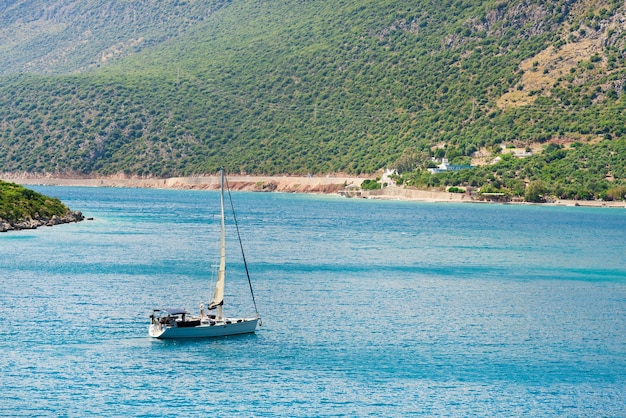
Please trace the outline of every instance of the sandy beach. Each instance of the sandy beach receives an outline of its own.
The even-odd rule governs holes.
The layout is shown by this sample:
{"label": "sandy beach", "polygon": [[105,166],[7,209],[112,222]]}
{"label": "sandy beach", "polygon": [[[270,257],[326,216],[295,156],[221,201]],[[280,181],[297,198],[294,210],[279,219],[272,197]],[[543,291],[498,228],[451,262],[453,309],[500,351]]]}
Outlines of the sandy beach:
{"label": "sandy beach", "polygon": [[[249,176],[236,175],[228,177],[228,184],[231,190],[262,192],[310,193],[327,194],[341,194],[352,197],[433,202],[480,203],[499,203],[485,201],[466,193],[451,193],[435,190],[422,190],[393,186],[378,190],[353,192],[366,178],[342,176]],[[0,176],[2,180],[24,185],[78,186],[87,187],[109,187],[216,190],[220,188],[220,176],[204,176],[161,178],[145,178],[118,176],[91,178],[87,177],[79,178],[75,177],[43,176],[5,173]],[[557,200],[543,205],[601,207],[626,208],[626,202]],[[507,204],[530,204],[525,202],[507,202]]]}

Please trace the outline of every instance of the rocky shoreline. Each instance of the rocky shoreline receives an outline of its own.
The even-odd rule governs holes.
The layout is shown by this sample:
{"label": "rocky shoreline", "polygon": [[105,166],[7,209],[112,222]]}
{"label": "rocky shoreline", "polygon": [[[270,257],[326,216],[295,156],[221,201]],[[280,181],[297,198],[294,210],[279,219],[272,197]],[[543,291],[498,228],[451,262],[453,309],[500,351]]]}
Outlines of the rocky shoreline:
{"label": "rocky shoreline", "polygon": [[35,218],[31,217],[25,219],[21,219],[13,221],[0,218],[0,232],[4,232],[16,230],[33,229],[43,226],[51,226],[69,223],[73,223],[83,221],[85,218],[80,211],[69,211],[63,216],[54,215],[50,218],[41,216]]}

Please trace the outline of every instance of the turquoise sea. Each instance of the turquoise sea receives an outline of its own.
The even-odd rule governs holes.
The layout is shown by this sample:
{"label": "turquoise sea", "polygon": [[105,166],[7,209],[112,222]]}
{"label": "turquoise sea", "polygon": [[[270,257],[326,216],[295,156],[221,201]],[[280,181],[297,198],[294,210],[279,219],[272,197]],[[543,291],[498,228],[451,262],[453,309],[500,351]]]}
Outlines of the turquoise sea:
{"label": "turquoise sea", "polygon": [[[156,307],[183,307],[193,311],[212,294],[212,270],[217,252],[218,192],[95,188],[35,187],[37,191],[56,197],[95,220],[34,230],[0,234],[0,378],[2,390],[0,416],[142,416],[146,417],[259,416],[591,416],[626,416],[626,209],[399,202],[274,193],[232,193],[263,326],[255,334],[211,340],[161,341],[147,337],[148,315]],[[236,242],[231,238],[225,314],[255,314]]]}

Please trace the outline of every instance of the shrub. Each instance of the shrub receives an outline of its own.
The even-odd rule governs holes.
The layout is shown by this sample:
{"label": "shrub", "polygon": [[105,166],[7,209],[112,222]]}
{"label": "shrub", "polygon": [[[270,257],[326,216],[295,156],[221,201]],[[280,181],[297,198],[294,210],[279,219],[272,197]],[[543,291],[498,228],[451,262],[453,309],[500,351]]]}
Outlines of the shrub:
{"label": "shrub", "polygon": [[376,180],[367,179],[362,182],[361,187],[364,190],[372,190],[381,189],[381,184]]}
{"label": "shrub", "polygon": [[626,200],[626,186],[616,186],[618,187],[613,187],[602,193],[600,197],[608,201],[617,201]]}
{"label": "shrub", "polygon": [[525,200],[528,202],[533,202],[537,203],[545,201],[544,196],[547,190],[545,184],[541,180],[537,180],[530,183],[526,189],[525,196]]}

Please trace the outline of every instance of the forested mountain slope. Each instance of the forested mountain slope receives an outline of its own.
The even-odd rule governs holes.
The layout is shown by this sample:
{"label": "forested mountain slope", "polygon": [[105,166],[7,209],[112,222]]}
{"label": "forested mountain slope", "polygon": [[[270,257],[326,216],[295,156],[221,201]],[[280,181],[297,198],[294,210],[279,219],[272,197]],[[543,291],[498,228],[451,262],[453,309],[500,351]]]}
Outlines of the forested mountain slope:
{"label": "forested mountain slope", "polygon": [[100,66],[179,36],[194,26],[203,22],[227,2],[223,0],[193,1],[163,0],[156,1],[58,0],[6,0],[0,2],[0,75],[21,72],[32,72],[46,74],[58,74],[79,72],[86,69]]}
{"label": "forested mountain slope", "polygon": [[[614,152],[623,152],[626,60],[626,5],[616,0],[413,1],[371,0],[335,1],[164,1],[107,2],[104,11],[71,1],[32,1],[0,2],[0,69],[4,75],[0,80],[0,171],[63,172],[79,174],[185,175],[211,172],[223,164],[231,171],[267,174],[290,173],[373,173],[386,166],[410,171],[424,166],[424,155],[443,154],[456,163],[468,163],[472,156],[510,146],[536,148],[556,141],[566,156],[572,143],[594,155],[603,143]],[[620,164],[602,167],[591,177],[605,189],[624,181],[624,155]],[[555,176],[564,182],[568,173]],[[527,184],[534,177],[518,178]]]}

